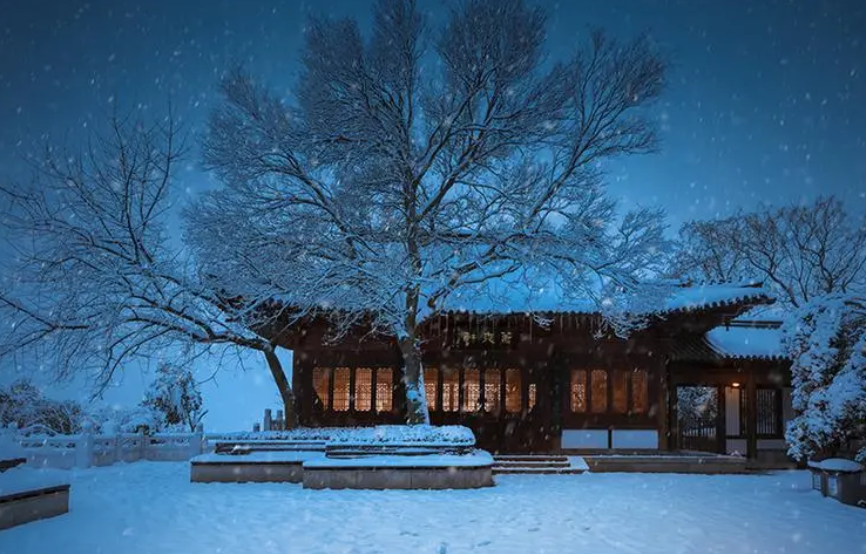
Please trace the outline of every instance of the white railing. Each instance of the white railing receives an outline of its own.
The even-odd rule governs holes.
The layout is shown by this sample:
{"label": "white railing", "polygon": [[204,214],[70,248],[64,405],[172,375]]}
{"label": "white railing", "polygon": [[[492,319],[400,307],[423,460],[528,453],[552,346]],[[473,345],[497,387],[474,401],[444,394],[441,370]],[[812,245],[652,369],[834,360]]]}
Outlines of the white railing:
{"label": "white railing", "polygon": [[141,433],[119,433],[111,435],[96,435],[86,431],[76,435],[34,436],[16,436],[15,440],[31,466],[67,469],[109,465],[119,462],[132,462],[141,460],[160,461],[185,461],[204,452],[207,448],[205,436],[201,431],[193,433],[171,433],[148,435]]}

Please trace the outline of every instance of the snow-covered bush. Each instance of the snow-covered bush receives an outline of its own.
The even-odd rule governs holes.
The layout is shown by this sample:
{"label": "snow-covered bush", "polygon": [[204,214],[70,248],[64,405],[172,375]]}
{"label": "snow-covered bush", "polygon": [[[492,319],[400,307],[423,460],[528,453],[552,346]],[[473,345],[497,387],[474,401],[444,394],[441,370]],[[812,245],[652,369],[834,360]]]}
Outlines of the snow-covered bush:
{"label": "snow-covered bush", "polygon": [[104,408],[93,413],[90,418],[97,433],[109,435],[116,433],[136,433],[143,431],[147,434],[152,434],[161,431],[163,425],[162,418],[152,409],[141,406],[126,408],[118,406],[112,406]]}
{"label": "snow-covered bush", "polygon": [[85,416],[85,410],[78,402],[66,400],[56,400],[45,397],[40,390],[29,380],[21,379],[4,388],[0,388],[0,425],[4,426],[13,425],[19,428],[40,425],[48,428],[57,433],[64,434],[74,434],[80,431],[81,424]]}
{"label": "snow-covered bush", "polygon": [[[787,323],[783,337],[783,345],[792,361],[793,393],[793,407],[799,413],[788,425],[786,436],[789,446],[789,454],[798,459],[818,459],[833,455],[849,441],[866,438],[863,424],[866,419],[866,299],[852,295],[836,294],[818,298],[799,309]],[[866,458],[866,448],[862,448],[856,457],[861,460]]]}
{"label": "snow-covered bush", "polygon": [[151,409],[160,421],[161,430],[166,430],[174,427],[193,432],[207,412],[203,408],[203,401],[193,374],[190,370],[164,363],[159,366],[157,379],[153,382],[142,403],[142,407]]}

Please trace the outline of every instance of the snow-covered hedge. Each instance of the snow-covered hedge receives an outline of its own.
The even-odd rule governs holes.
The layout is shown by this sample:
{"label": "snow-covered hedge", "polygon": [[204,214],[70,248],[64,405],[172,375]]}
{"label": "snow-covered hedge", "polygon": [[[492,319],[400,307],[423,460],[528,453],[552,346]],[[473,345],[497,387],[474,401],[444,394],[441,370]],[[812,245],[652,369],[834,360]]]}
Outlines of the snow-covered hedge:
{"label": "snow-covered hedge", "polygon": [[337,444],[353,445],[376,444],[441,444],[451,446],[474,446],[475,438],[470,428],[461,426],[403,425],[381,425],[373,427],[298,428],[293,430],[226,434],[221,437],[227,440],[280,440],[321,441]]}
{"label": "snow-covered hedge", "polygon": [[[846,442],[863,438],[866,419],[866,300],[857,296],[838,294],[816,298],[796,312],[784,329],[783,344],[792,362],[793,406],[799,415],[787,424],[786,438],[790,446],[789,454],[800,460],[824,457],[838,452]],[[857,454],[857,460],[866,460],[866,447]]]}

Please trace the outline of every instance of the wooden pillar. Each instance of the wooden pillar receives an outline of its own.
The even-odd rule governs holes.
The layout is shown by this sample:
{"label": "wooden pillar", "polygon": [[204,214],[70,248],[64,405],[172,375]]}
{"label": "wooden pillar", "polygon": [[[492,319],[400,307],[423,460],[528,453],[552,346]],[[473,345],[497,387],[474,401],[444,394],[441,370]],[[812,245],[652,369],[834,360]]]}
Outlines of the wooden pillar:
{"label": "wooden pillar", "polygon": [[716,429],[717,447],[717,452],[721,454],[726,454],[727,450],[726,437],[727,433],[726,426],[727,411],[726,400],[726,387],[723,385],[716,385],[717,405]]}
{"label": "wooden pillar", "polygon": [[678,432],[678,423],[676,411],[677,401],[677,387],[671,383],[672,376],[666,362],[656,364],[656,372],[648,372],[648,378],[653,374],[660,376],[659,381],[660,386],[657,400],[659,402],[658,417],[659,450],[671,451],[679,447],[677,443]]}
{"label": "wooden pillar", "polygon": [[747,434],[747,457],[751,459],[757,458],[757,403],[756,384],[753,372],[751,368],[747,368],[748,373],[747,386],[747,424],[746,428]]}

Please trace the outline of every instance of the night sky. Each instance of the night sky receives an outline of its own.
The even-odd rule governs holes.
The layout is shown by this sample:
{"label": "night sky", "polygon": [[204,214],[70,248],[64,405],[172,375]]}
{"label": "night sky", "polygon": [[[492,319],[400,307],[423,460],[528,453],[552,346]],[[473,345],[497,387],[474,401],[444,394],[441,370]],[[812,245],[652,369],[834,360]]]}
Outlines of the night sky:
{"label": "night sky", "polygon": [[[545,2],[550,12],[548,48],[554,58],[568,54],[594,25],[624,38],[646,29],[673,61],[669,87],[657,109],[663,131],[663,148],[659,154],[617,161],[609,166],[611,191],[626,202],[665,206],[675,227],[684,220],[723,215],[736,208],[808,199],[822,193],[838,194],[853,211],[866,211],[866,1],[645,0],[581,1]],[[214,105],[217,77],[234,61],[244,62],[252,73],[289,95],[298,70],[296,61],[306,15],[311,11],[339,16],[356,16],[364,27],[370,23],[370,2],[348,0],[313,2],[178,0],[0,0],[0,176],[25,177],[27,169],[22,160],[46,140],[74,145],[86,126],[101,122],[117,103],[121,110],[140,109],[156,116],[165,114],[170,101],[191,132],[200,132],[209,109]],[[200,170],[196,153],[181,176],[179,199],[214,184]],[[421,6],[440,19],[444,12],[439,2],[420,0]]]}

